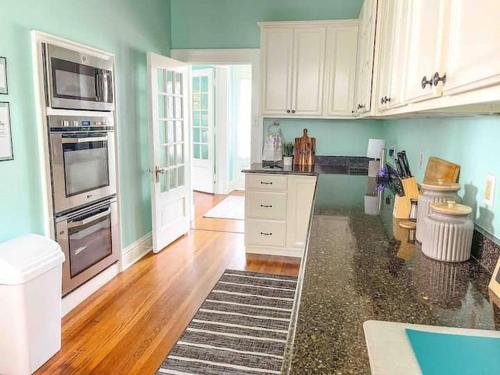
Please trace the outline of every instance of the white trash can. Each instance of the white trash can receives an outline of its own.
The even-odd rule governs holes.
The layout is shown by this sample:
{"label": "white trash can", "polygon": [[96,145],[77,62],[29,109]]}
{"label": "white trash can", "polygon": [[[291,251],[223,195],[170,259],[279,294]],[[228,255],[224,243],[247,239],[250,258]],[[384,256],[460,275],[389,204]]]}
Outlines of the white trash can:
{"label": "white trash can", "polygon": [[0,244],[0,374],[11,375],[18,375],[31,374],[56,353],[61,349],[61,299],[62,265],[64,257],[60,247],[55,241],[39,235],[30,234]]}

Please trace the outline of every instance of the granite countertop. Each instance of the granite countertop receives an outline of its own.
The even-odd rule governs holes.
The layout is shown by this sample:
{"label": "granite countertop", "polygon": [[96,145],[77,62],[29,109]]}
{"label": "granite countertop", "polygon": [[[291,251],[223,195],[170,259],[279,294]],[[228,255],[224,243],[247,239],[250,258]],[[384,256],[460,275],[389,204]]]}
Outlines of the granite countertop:
{"label": "granite countertop", "polygon": [[250,168],[242,170],[243,173],[259,173],[282,174],[308,175],[329,174],[367,175],[369,159],[365,157],[328,156],[316,156],[315,166],[302,166],[294,165],[285,167],[281,161],[276,163],[269,162],[255,163],[251,164]]}
{"label": "granite countertop", "polygon": [[[285,360],[284,373],[299,374],[370,374],[369,363],[363,330],[363,322],[370,319],[445,326],[500,330],[500,310],[490,302],[488,291],[489,273],[474,260],[457,264],[437,262],[423,256],[418,246],[408,241],[408,231],[400,228],[392,217],[392,192],[378,193],[375,180],[365,175],[325,173],[315,170],[318,177],[308,245],[299,276],[299,298],[294,311],[294,321]],[[256,166],[247,172],[259,171]],[[372,215],[365,214],[365,204],[367,209]]]}

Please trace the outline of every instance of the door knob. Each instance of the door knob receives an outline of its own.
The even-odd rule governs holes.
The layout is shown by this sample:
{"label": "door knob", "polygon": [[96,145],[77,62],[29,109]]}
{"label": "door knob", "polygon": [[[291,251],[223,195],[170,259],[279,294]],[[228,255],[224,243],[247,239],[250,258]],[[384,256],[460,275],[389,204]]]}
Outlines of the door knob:
{"label": "door knob", "polygon": [[290,110],[286,110],[287,114],[288,113],[292,112]]}
{"label": "door knob", "polygon": [[432,78],[428,80],[426,76],[424,75],[421,82],[422,89],[425,89],[427,85],[428,84],[431,88],[433,84],[433,80]]}
{"label": "door knob", "polygon": [[297,111],[293,110],[290,112],[294,113]]}
{"label": "door knob", "polygon": [[163,168],[156,166],[155,169],[155,177],[157,184],[160,180],[160,174],[164,174],[166,170]]}
{"label": "door knob", "polygon": [[357,108],[358,110],[361,109],[365,108],[365,105],[359,104],[358,104]]}
{"label": "door knob", "polygon": [[447,77],[446,73],[442,76],[439,75],[439,72],[435,72],[434,76],[433,77],[433,85],[436,86],[437,86],[439,82],[442,82],[444,86],[445,85]]}

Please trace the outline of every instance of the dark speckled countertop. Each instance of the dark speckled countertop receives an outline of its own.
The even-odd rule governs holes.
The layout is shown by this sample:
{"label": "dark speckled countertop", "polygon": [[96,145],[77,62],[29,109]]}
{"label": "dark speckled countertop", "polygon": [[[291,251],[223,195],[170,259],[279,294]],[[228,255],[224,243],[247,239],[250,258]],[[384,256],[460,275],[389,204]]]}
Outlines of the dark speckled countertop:
{"label": "dark speckled countertop", "polygon": [[[363,330],[363,322],[370,319],[458,327],[492,329],[500,329],[500,310],[490,303],[487,286],[491,275],[474,260],[458,264],[436,262],[423,256],[418,246],[407,242],[408,232],[399,228],[392,218],[392,193],[377,193],[375,180],[359,173],[339,174],[331,170],[326,172],[317,169],[318,179],[308,245],[299,276],[299,299],[294,312],[294,318],[283,372],[293,374],[370,374],[369,363]],[[373,209],[372,215],[365,214],[365,203]],[[265,172],[255,167],[246,173]]]}

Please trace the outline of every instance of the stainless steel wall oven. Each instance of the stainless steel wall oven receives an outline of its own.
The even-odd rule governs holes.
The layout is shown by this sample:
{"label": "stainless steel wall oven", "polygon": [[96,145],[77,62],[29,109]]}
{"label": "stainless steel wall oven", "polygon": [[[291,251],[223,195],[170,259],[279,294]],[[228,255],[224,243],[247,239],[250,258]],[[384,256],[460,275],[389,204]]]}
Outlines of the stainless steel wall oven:
{"label": "stainless steel wall oven", "polygon": [[65,295],[114,263],[119,260],[118,235],[118,217],[116,197],[56,218],[56,238],[65,254],[65,261],[63,265],[63,295]]}
{"label": "stainless steel wall oven", "polygon": [[50,147],[50,154],[53,190],[54,212],[59,214],[116,194],[115,147],[113,117],[57,116],[48,116]]}

